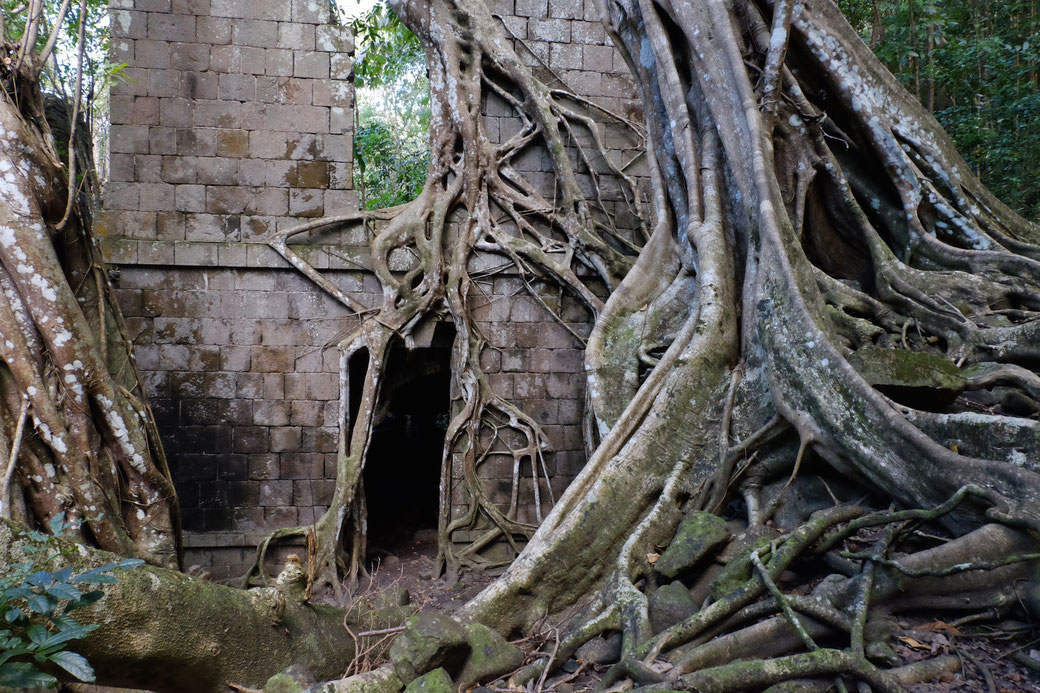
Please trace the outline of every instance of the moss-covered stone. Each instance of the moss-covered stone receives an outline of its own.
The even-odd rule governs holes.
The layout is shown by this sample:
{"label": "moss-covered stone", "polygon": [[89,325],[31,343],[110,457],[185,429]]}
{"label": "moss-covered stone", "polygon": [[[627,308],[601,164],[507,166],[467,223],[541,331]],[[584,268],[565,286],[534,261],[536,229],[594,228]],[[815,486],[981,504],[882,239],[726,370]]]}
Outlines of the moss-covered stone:
{"label": "moss-covered stone", "polygon": [[464,626],[471,650],[464,666],[457,678],[458,683],[466,689],[476,683],[491,680],[516,669],[524,663],[524,654],[520,649],[510,643],[497,632],[479,623],[471,623]]}
{"label": "moss-covered stone", "polygon": [[886,349],[869,346],[858,350],[849,357],[849,362],[867,382],[880,389],[898,392],[905,391],[929,390],[942,397],[954,397],[966,388],[967,380],[963,372],[955,365],[937,354],[903,349]]}
{"label": "moss-covered stone", "polygon": [[699,607],[694,601],[686,587],[679,580],[655,590],[649,599],[649,615],[650,623],[654,633],[658,633],[696,613]]}
{"label": "moss-covered stone", "polygon": [[731,539],[731,533],[725,521],[712,513],[704,512],[690,512],[681,522],[671,542],[655,564],[655,571],[669,579],[675,579],[691,568],[699,561],[717,551]]}
{"label": "moss-covered stone", "polygon": [[312,674],[304,667],[297,665],[293,665],[287,669],[269,678],[263,689],[264,693],[302,693],[316,683]]}
{"label": "moss-covered stone", "polygon": [[1036,619],[1040,622],[1040,576],[1032,581],[1027,583],[1021,584],[1018,591],[1021,601],[1028,612]]}
{"label": "moss-covered stone", "polygon": [[405,693],[457,693],[451,678],[445,669],[441,668],[437,668],[410,682],[405,689]]}
{"label": "moss-covered stone", "polygon": [[772,539],[772,535],[761,535],[757,536],[749,536],[739,539],[741,546],[734,556],[713,581],[709,589],[709,600],[713,603],[746,583],[752,576],[753,567],[750,557],[751,552],[770,545]]}
{"label": "moss-covered stone", "polygon": [[575,655],[576,659],[589,664],[600,665],[613,664],[620,660],[622,652],[622,637],[620,632],[616,632],[606,637],[600,636],[593,638],[579,647]]}
{"label": "moss-covered stone", "polygon": [[408,619],[404,632],[395,640],[390,649],[390,658],[395,671],[402,681],[410,681],[441,666],[451,674],[457,674],[465,662],[470,650],[466,629],[448,615],[427,612],[414,615]]}

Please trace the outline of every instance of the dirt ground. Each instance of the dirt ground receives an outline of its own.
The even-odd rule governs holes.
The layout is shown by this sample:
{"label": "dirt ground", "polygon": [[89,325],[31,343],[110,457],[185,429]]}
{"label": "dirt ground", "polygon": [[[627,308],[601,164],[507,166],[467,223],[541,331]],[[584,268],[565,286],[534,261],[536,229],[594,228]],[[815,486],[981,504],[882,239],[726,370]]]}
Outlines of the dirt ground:
{"label": "dirt ground", "polygon": [[468,572],[452,585],[442,577],[432,578],[437,550],[436,541],[436,531],[432,529],[423,529],[416,532],[410,540],[398,541],[387,550],[377,547],[369,554],[375,554],[375,559],[369,566],[370,576],[362,580],[358,591],[362,596],[408,589],[410,603],[422,610],[431,609],[451,613],[493,581],[501,571],[497,571],[493,574],[476,574]]}
{"label": "dirt ground", "polygon": [[1033,658],[1040,665],[1040,629],[1037,625],[1008,620],[982,623],[955,625],[939,621],[920,618],[899,621],[905,630],[895,648],[897,653],[907,663],[941,653],[954,653],[963,661],[961,671],[943,681],[907,687],[909,692],[922,693],[926,691],[988,692],[1011,693],[1021,691],[1040,692],[1040,671],[1032,670],[1017,661],[1015,655]]}
{"label": "dirt ground", "polygon": [[[1033,657],[1040,665],[1040,625],[1005,619],[962,623],[952,619],[948,622],[924,614],[901,617],[898,622],[901,631],[890,645],[904,664],[941,654],[955,654],[962,660],[961,671],[936,682],[906,687],[909,693],[1040,693],[1040,673],[1016,661],[1015,657]],[[467,573],[453,585],[441,578],[431,579],[436,552],[436,534],[431,530],[420,530],[410,539],[392,546],[393,552],[379,551],[370,576],[360,584],[360,593],[375,601],[385,600],[388,594],[398,594],[406,588],[411,603],[423,610],[430,609],[451,613],[494,581],[496,575]],[[541,693],[572,693],[597,689],[609,666],[572,659],[542,684]],[[550,655],[555,641],[550,633],[517,642],[530,659]],[[472,692],[535,691],[533,683],[527,688],[516,687],[505,677]],[[623,685],[610,690],[626,690]],[[388,641],[395,633],[385,635]]]}

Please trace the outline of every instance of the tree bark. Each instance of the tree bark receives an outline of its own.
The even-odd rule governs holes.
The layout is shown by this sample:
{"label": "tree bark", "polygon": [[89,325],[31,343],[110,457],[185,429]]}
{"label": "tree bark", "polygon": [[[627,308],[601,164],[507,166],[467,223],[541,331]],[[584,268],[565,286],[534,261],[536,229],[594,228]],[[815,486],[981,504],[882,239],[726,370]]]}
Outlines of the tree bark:
{"label": "tree bark", "polygon": [[[83,640],[71,641],[68,648],[86,657],[103,685],[145,689],[159,693],[193,691],[204,693],[226,693],[229,683],[260,689],[268,678],[294,664],[302,665],[321,680],[340,678],[354,656],[354,643],[347,631],[346,610],[310,604],[303,599],[303,585],[279,586],[243,591],[199,579],[174,571],[148,565],[117,573],[118,584],[105,585],[105,596],[94,605],[72,612],[80,623],[99,626]],[[58,539],[63,555],[46,565],[52,572],[68,566],[77,574],[120,559],[117,555]],[[33,558],[24,552],[31,540],[19,534],[17,527],[0,521],[0,577],[15,563]]]}
{"label": "tree bark", "polygon": [[[662,668],[726,690],[751,679],[757,687],[796,676],[843,672],[886,690],[898,685],[868,658],[870,614],[907,605],[885,589],[890,570],[914,578],[941,577],[953,594],[909,594],[910,604],[956,609],[967,603],[1006,610],[1017,607],[1015,581],[1034,576],[1040,517],[1040,424],[1020,415],[1023,406],[1040,411],[1040,228],[1012,213],[981,186],[932,116],[888,74],[829,0],[703,0],[601,0],[605,26],[634,73],[646,114],[642,127],[535,77],[482,0],[395,0],[392,6],[428,49],[433,111],[430,172],[424,192],[407,206],[308,223],[269,240],[306,277],[357,313],[360,325],[341,344],[341,402],[360,389],[358,414],[343,406],[334,501],[315,527],[314,584],[339,586],[339,570],[356,575],[365,557],[363,471],[393,344],[413,345],[429,321],[448,316],[457,328],[452,364],[456,401],[445,444],[440,541],[447,571],[479,564],[474,547],[453,551],[450,533],[483,520],[491,530],[479,540],[530,538],[505,575],[465,607],[462,614],[512,634],[549,622],[562,629],[561,652],[609,629],[623,632],[623,658],[608,678],[659,682]],[[597,321],[586,348],[590,461],[538,530],[489,500],[478,471],[493,455],[536,468],[548,443],[537,422],[493,390],[479,363],[486,344],[473,313],[472,259],[495,252],[530,286],[530,278],[554,283],[581,301]],[[714,513],[738,528],[718,572],[697,564],[683,585],[707,597],[692,616],[663,628],[652,625],[648,605],[663,574],[654,566],[678,525]],[[369,225],[374,274],[382,288],[380,305],[361,305],[293,252],[290,240],[300,233],[358,222]],[[692,656],[707,638],[744,631],[742,617],[780,610],[806,652],[736,666]],[[845,650],[820,650],[795,614],[798,600],[778,586],[782,574],[809,555],[837,566],[840,589],[807,610],[849,631]],[[651,209],[644,210],[638,184],[611,161],[591,112],[605,116],[647,141]],[[599,196],[599,176],[612,178],[648,233],[619,234]],[[491,93],[512,107],[522,129],[499,146],[485,132],[480,110]],[[544,151],[557,193],[550,201],[512,165],[514,158],[532,147]],[[447,515],[453,488],[462,487],[472,510],[459,519]],[[349,360],[364,351],[368,360],[362,382],[351,382]],[[394,251],[418,259],[408,271],[391,270]],[[466,470],[461,480],[450,477],[454,455]],[[841,550],[845,541],[873,547],[868,551]],[[279,531],[274,538],[311,531],[302,527]],[[593,173],[595,154],[608,162]]]}
{"label": "tree bark", "polygon": [[[174,489],[128,336],[83,204],[86,197],[68,194],[67,170],[62,166],[49,138],[35,55],[29,54],[15,70],[6,62],[0,73],[4,88],[0,103],[0,335],[0,446],[5,452],[5,476],[15,481],[0,500],[3,516],[45,527],[61,511],[72,521],[83,520],[83,538],[106,549],[171,567],[179,563],[179,523]],[[24,413],[27,404],[28,424],[17,450],[12,443]],[[74,204],[65,218],[68,200]]]}

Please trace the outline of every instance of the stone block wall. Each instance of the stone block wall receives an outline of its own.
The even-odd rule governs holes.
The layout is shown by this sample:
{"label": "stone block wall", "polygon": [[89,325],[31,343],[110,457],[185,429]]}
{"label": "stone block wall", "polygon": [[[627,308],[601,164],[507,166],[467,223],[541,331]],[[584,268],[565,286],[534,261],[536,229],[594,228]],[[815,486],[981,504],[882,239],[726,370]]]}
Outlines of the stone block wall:
{"label": "stone block wall", "polygon": [[[358,207],[352,179],[352,40],[343,27],[328,24],[328,7],[315,0],[111,0],[113,60],[127,63],[131,81],[113,86],[111,157],[101,228],[107,258],[118,271],[119,294],[170,460],[183,511],[187,564],[201,564],[218,579],[239,573],[251,562],[255,545],[271,529],[313,521],[326,508],[333,487],[339,414],[337,342],[356,324],[354,317],[265,245],[274,231]],[[585,463],[581,426],[584,391],[582,344],[590,329],[590,315],[571,297],[536,283],[537,301],[517,277],[491,271],[474,279],[480,289],[471,309],[489,344],[481,360],[495,390],[535,418],[552,444],[545,461],[557,499]],[[604,107],[631,116],[635,93],[590,4],[499,0],[496,10],[514,35],[519,54],[546,80],[558,79]],[[299,254],[365,305],[378,306],[382,296],[369,268],[363,230],[349,229],[300,239]],[[485,466],[488,495],[508,508],[513,463],[502,458]],[[485,103],[485,122],[493,139],[507,140],[519,122],[502,101]],[[544,151],[530,150],[513,163],[552,194],[550,167]],[[536,522],[533,471],[527,464],[519,497],[521,521]],[[635,157],[617,126],[604,121],[604,137],[613,138],[609,154],[619,165]],[[627,224],[620,192],[607,185],[601,192],[603,210]],[[465,497],[454,488],[452,514],[465,512]],[[566,327],[549,315],[543,302],[559,314]],[[540,495],[544,513],[549,510],[544,483]],[[490,269],[501,261],[483,257]]]}
{"label": "stone block wall", "polygon": [[[309,522],[323,510],[331,494],[338,419],[338,355],[325,347],[350,325],[345,311],[287,265],[262,242],[276,232],[312,218],[358,209],[353,183],[353,41],[348,28],[331,23],[326,0],[110,0],[112,61],[127,63],[127,80],[112,86],[109,175],[99,227],[108,259],[119,268],[119,292],[173,471],[183,513],[187,562],[205,565],[218,579],[240,571],[260,537],[270,529]],[[362,294],[367,285],[360,271],[341,273],[343,287]],[[327,254],[314,262],[327,269]]]}
{"label": "stone block wall", "polygon": [[[594,0],[489,0],[494,13],[499,15],[522,61],[533,68],[537,76],[551,86],[565,86],[575,93],[588,98],[603,107],[641,122],[638,93],[623,58],[610,41],[600,20]],[[492,116],[500,114],[489,111]]]}
{"label": "stone block wall", "polygon": [[[220,579],[239,573],[251,561],[255,544],[271,529],[313,522],[326,508],[333,491],[339,414],[338,355],[335,342],[357,322],[346,310],[273,254],[260,254],[250,267],[243,243],[204,244],[216,254],[179,252],[181,262],[173,266],[139,252],[136,262],[121,266],[118,292],[168,455],[182,510],[188,564],[200,564]],[[366,302],[378,299],[372,278],[356,271],[335,273],[334,280]],[[192,249],[184,243],[173,243],[173,252]]]}
{"label": "stone block wall", "polygon": [[352,183],[353,41],[348,28],[329,23],[330,9],[322,0],[111,0],[112,60],[127,63],[126,77],[111,88],[111,128],[110,179],[104,193],[104,231],[121,238],[223,242],[257,239],[300,218],[358,209]]}
{"label": "stone block wall", "polygon": [[[263,245],[230,243],[202,243],[123,240],[106,244],[109,256],[119,269],[118,293],[172,469],[182,508],[188,564],[200,564],[220,579],[242,572],[252,560],[253,548],[271,529],[312,522],[326,509],[333,490],[339,415],[337,342],[356,324],[356,318]],[[548,313],[515,276],[477,279],[480,290],[472,305],[476,324],[489,341],[481,362],[496,392],[516,404],[541,426],[553,447],[544,457],[557,499],[585,463],[581,429],[584,386],[581,342],[571,331],[585,338],[592,327],[585,309],[557,289],[534,283],[541,300],[567,320],[566,327],[548,319]],[[367,263],[363,246],[313,245],[302,250],[308,260],[365,305],[378,306],[382,296],[372,275],[345,265]],[[507,509],[510,503],[512,461],[493,460],[482,469],[490,497]],[[521,521],[536,522],[530,465],[526,465],[519,500]],[[453,491],[453,517],[467,510],[461,487]],[[549,511],[548,493],[542,485],[543,512]],[[157,246],[173,253],[154,253]]]}
{"label": "stone block wall", "polygon": [[[280,268],[261,271],[232,264],[201,264],[193,266],[142,265],[122,269],[118,294],[135,342],[135,351],[171,461],[187,531],[255,531],[312,522],[331,497],[338,429],[339,398],[337,336],[357,323],[354,318],[295,271]],[[337,274],[338,283],[364,297],[365,277],[358,271]]]}

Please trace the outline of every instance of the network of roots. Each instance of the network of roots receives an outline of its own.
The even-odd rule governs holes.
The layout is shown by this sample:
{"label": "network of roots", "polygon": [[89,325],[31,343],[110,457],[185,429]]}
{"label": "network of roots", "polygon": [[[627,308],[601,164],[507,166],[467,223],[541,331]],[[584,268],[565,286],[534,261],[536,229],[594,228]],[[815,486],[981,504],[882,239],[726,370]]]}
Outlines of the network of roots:
{"label": "network of roots", "polygon": [[[427,46],[433,108],[430,174],[419,198],[399,207],[320,220],[270,239],[271,245],[320,288],[355,312],[340,348],[342,403],[340,438],[335,494],[328,510],[314,526],[279,530],[263,545],[248,580],[262,573],[268,543],[295,535],[308,537],[308,591],[336,588],[363,568],[366,548],[363,473],[373,429],[385,411],[391,349],[421,345],[437,320],[453,323],[451,407],[442,463],[438,571],[488,567],[483,548],[505,541],[519,554],[503,576],[462,612],[506,632],[524,632],[550,621],[560,628],[558,652],[533,667],[551,668],[591,638],[614,630],[623,633],[622,656],[610,679],[703,690],[761,689],[788,679],[843,676],[885,691],[950,670],[949,658],[903,667],[886,647],[894,613],[917,609],[997,613],[1036,606],[1036,533],[1040,528],[1040,319],[1040,229],[1003,206],[977,181],[933,118],[889,76],[830,1],[610,0],[602,3],[608,31],[631,68],[645,114],[640,124],[569,92],[547,69],[526,67],[523,42],[511,38],[481,0],[399,1],[393,7]],[[505,271],[519,278],[537,302],[546,283],[584,304],[595,323],[585,345],[587,466],[537,528],[492,500],[480,477],[483,464],[502,457],[532,472],[513,479],[547,492],[547,438],[535,420],[493,390],[479,364],[488,344],[472,311],[488,277]],[[294,252],[292,240],[360,228],[366,233],[383,302],[365,306]],[[141,495],[141,508],[158,507],[162,460],[138,468],[111,426],[101,429],[103,467]],[[3,281],[5,333],[22,331],[21,310],[43,335],[55,325],[30,286],[10,272]],[[30,413],[39,430],[49,400],[75,422],[67,395],[41,360]],[[26,418],[18,397],[31,383],[13,352],[4,354],[5,422]],[[502,144],[489,139],[480,113],[491,97],[510,107],[521,127]],[[107,374],[112,352],[66,352],[48,341],[50,363],[61,373],[76,364]],[[90,380],[95,407],[114,405],[125,419],[138,404],[110,379]],[[551,186],[514,167],[518,156],[538,150],[550,165]],[[3,224],[57,225],[54,212],[36,203]],[[637,179],[613,149],[638,148],[649,175]],[[101,288],[85,298],[101,332],[109,317]],[[124,522],[110,543],[134,543],[137,514],[123,511]],[[448,493],[457,482],[465,488],[467,513],[453,514]],[[68,272],[80,289],[104,278],[79,266]],[[61,445],[41,438],[27,456],[51,457]],[[459,528],[484,530],[469,546],[450,541]],[[29,503],[47,500],[26,476]],[[362,356],[368,366],[352,375],[349,363]],[[4,266],[16,262],[3,243]]]}

